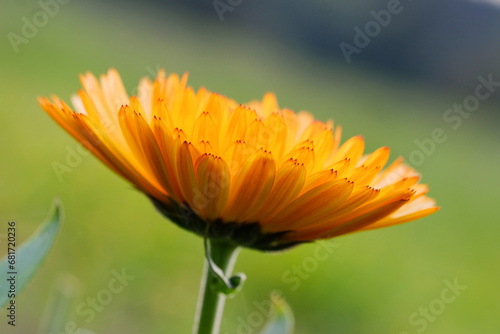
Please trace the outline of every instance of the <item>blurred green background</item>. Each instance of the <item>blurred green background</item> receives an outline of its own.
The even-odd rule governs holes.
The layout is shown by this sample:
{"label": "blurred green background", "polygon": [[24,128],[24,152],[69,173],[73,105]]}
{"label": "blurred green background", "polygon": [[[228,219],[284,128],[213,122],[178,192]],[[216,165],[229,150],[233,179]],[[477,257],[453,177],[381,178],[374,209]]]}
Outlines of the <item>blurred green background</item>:
{"label": "blurred green background", "polygon": [[[60,197],[65,209],[65,223],[45,264],[18,299],[18,324],[14,329],[7,325],[5,310],[1,310],[0,333],[39,333],[50,314],[55,291],[69,287],[68,320],[96,333],[191,333],[203,260],[202,239],[177,228],[157,213],[149,201],[92,157],[82,155],[59,180],[53,168],[54,162],[67,165],[68,150],[76,150],[78,145],[38,107],[36,97],[55,93],[66,101],[79,87],[78,74],[88,70],[98,75],[113,66],[118,69],[130,93],[142,76],[152,77],[160,66],[168,72],[190,72],[189,84],[198,89],[201,85],[243,102],[262,97],[267,90],[275,92],[282,107],[313,112],[321,120],[332,118],[344,128],[343,139],[360,134],[365,137],[368,153],[385,144],[392,148],[392,157],[408,156],[418,148],[414,141],[429,139],[434,128],[442,128],[448,137],[417,167],[443,210],[423,220],[391,228],[351,235],[332,240],[334,251],[325,261],[315,258],[316,244],[305,245],[281,254],[265,254],[243,249],[234,271],[248,274],[244,289],[227,303],[221,333],[257,333],[264,319],[260,306],[274,290],[280,290],[296,314],[296,334],[331,333],[455,333],[500,333],[500,265],[498,196],[500,155],[498,117],[500,91],[484,102],[455,130],[442,119],[445,111],[474,92],[477,75],[487,76],[500,68],[483,69],[478,72],[463,67],[471,86],[456,87],[364,63],[347,64],[341,57],[331,58],[315,54],[309,49],[258,28],[258,21],[237,25],[230,15],[240,15],[253,5],[244,1],[220,21],[213,6],[205,13],[151,3],[74,1],[59,6],[59,11],[15,52],[8,38],[8,32],[22,33],[23,17],[30,18],[41,10],[38,2],[6,2],[0,16],[0,79],[0,255],[6,253],[7,220],[17,221],[19,242],[29,237],[46,215],[54,196]],[[114,272],[123,270],[135,278],[90,320],[77,312],[78,306],[106,290]],[[440,303],[442,290],[455,281],[466,287],[452,303]],[[306,265],[316,262],[318,267],[292,283],[293,269]],[[369,17],[349,23],[351,27],[367,22]],[[426,318],[421,308],[430,308],[432,313]],[[73,333],[62,328],[53,333]],[[375,38],[369,48],[378,48]],[[310,6],[320,6],[320,2],[310,2]]]}

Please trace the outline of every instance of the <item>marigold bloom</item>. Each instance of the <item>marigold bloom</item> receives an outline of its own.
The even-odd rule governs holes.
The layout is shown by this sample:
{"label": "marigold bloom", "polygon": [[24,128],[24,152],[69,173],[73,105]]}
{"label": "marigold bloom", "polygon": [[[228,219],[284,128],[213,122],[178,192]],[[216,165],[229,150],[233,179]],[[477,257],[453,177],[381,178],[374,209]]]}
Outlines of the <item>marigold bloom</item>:
{"label": "marigold bloom", "polygon": [[425,196],[429,187],[419,183],[419,174],[398,159],[383,171],[389,157],[389,148],[383,147],[368,155],[363,155],[364,141],[361,136],[352,137],[340,146],[341,127],[315,120],[310,113],[280,109],[274,95],[268,92],[262,100],[242,105],[230,99],[202,88],[195,92],[187,83],[187,73],[180,77],[174,73],[167,76],[162,69],[153,83],[147,78],[140,80],[137,97],[129,97],[116,70],[112,69],[98,79],[89,73],[79,76],[84,88],[71,98],[74,110],[57,97],[39,99],[40,105],[52,118],[110,168],[152,199],[156,207],[178,225],[201,235],[228,240],[239,245],[262,250],[282,249],[298,243],[333,237],[348,233],[399,224],[423,217],[438,210],[433,200]]}

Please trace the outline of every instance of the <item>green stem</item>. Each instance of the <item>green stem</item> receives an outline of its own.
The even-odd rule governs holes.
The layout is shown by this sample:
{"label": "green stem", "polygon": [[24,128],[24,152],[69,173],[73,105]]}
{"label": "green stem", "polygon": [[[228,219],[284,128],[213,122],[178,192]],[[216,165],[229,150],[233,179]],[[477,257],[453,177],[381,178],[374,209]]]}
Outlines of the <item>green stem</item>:
{"label": "green stem", "polygon": [[[218,290],[217,278],[210,269],[209,263],[205,259],[203,274],[201,284],[193,334],[218,334],[223,312],[226,296]],[[224,273],[227,278],[230,275],[233,269],[238,252],[238,248],[234,246],[224,242],[209,240],[210,250],[210,255],[212,260]]]}

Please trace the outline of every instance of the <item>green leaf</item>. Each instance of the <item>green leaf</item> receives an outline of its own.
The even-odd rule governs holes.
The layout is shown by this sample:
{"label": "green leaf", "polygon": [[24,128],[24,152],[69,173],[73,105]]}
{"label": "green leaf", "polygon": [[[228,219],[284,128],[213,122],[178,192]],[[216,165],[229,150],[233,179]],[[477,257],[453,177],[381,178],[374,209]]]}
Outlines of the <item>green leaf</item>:
{"label": "green leaf", "polygon": [[292,334],[294,329],[294,317],[293,312],[289,305],[282,298],[277,295],[271,297],[274,307],[274,311],[271,317],[263,329],[260,334]]}
{"label": "green leaf", "polygon": [[[47,255],[53,243],[62,221],[61,206],[58,200],[54,200],[53,206],[48,217],[31,237],[18,247],[16,239],[15,251],[15,261],[14,268],[9,268],[8,255],[0,261],[0,275],[2,278],[2,283],[0,286],[0,308],[10,301],[9,295],[10,285],[8,281],[5,285],[5,279],[8,279],[11,275],[6,273],[12,272],[16,272],[11,276],[15,276],[16,296],[20,293],[33,276]],[[15,237],[18,238],[18,229],[16,225]]]}
{"label": "green leaf", "polygon": [[214,262],[212,258],[211,247],[208,238],[205,236],[204,240],[205,256],[209,266],[209,269],[213,275],[216,279],[216,290],[226,295],[232,295],[236,293],[242,286],[246,279],[246,275],[244,273],[240,273],[236,274],[229,278],[226,277],[223,270]]}

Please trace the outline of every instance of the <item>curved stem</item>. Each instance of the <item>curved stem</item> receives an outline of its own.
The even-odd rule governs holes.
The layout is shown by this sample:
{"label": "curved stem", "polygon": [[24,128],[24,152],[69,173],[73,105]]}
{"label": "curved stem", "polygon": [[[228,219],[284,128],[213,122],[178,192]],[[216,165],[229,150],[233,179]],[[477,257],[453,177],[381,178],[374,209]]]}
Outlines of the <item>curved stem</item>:
{"label": "curved stem", "polygon": [[[210,269],[209,263],[205,259],[203,274],[200,288],[199,297],[193,332],[193,334],[218,334],[223,312],[226,296],[218,290],[217,278]],[[224,273],[226,277],[231,274],[238,252],[238,248],[234,246],[224,242],[209,240],[210,250],[210,256],[212,260]]]}

